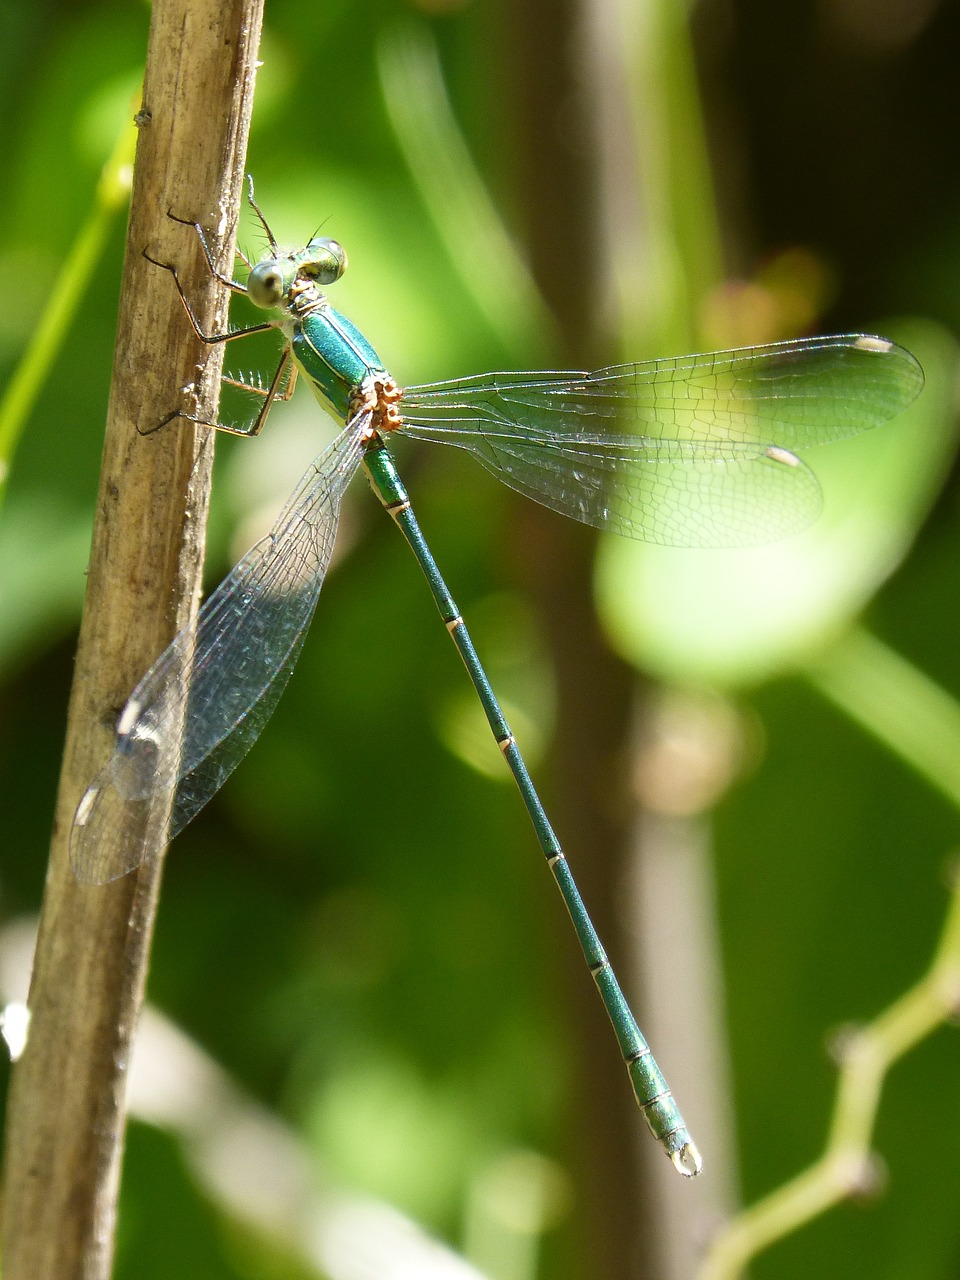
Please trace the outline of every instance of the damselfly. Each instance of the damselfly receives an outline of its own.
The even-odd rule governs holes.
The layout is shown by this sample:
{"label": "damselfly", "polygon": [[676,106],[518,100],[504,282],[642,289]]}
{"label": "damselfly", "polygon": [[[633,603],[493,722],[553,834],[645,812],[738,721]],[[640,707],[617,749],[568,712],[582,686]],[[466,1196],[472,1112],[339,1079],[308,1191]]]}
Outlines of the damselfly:
{"label": "damselfly", "polygon": [[158,813],[170,839],[206,804],[252,745],[275,706],[297,659],[330,561],[343,492],[361,465],[411,548],[470,676],[497,742],[512,772],[617,1036],[633,1089],[650,1129],[682,1174],[696,1174],[702,1163],[676,1104],[625,999],[472,641],[417,522],[385,441],[394,433],[463,448],[510,486],[565,515],[636,538],[680,546],[743,546],[793,534],[812,521],[820,506],[819,486],[793,450],[854,434],[897,415],[922,388],[922,369],[908,352],[886,339],[859,335],[825,337],[578,372],[496,373],[400,389],[364,336],[330,305],[322,290],[346,269],[346,253],[336,241],[316,236],[296,252],[282,251],[256,203],[251,182],[248,198],[270,245],[256,266],[239,254],[248,271],[245,284],[219,274],[203,227],[192,222],[210,270],[227,287],[270,315],[264,323],[224,333],[204,334],[173,266],[166,263],[197,335],[207,344],[223,343],[276,327],[286,343],[269,386],[245,386],[262,400],[254,421],[228,430],[256,436],[274,401],[290,397],[298,370],[344,430],[304,475],[271,532],[248,552],[137,685],[119,718],[114,753],[79,801],[71,839],[72,864],[80,881],[99,884],[123,875],[147,857],[149,817]]}

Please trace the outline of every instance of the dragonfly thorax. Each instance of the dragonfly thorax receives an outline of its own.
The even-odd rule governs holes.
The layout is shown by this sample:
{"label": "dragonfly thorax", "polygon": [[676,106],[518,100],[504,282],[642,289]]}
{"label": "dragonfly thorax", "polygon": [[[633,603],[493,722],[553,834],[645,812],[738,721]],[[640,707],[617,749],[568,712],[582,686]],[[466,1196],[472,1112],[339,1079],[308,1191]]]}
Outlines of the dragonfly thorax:
{"label": "dragonfly thorax", "polygon": [[364,434],[366,439],[371,440],[380,432],[388,433],[403,426],[400,410],[402,390],[390,376],[383,373],[378,373],[368,377],[349,400],[349,419],[364,413],[370,413],[370,423]]}
{"label": "dragonfly thorax", "polygon": [[[290,343],[291,353],[298,367],[309,379],[315,393],[326,408],[340,421],[344,423],[359,413],[367,413],[375,428],[394,429],[393,416],[388,411],[400,396],[377,353],[365,337],[348,318],[338,313],[315,287],[303,291],[286,305],[286,313],[278,325]],[[389,396],[384,389],[388,383],[393,389]]]}

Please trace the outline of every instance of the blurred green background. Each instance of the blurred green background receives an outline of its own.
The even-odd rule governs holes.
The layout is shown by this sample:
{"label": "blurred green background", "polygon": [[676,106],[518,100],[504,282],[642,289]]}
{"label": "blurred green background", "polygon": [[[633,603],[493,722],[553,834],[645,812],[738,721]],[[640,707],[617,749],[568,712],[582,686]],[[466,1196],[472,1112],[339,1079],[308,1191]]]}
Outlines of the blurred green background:
{"label": "blurred green background", "polygon": [[[642,1130],[605,1020],[524,817],[411,557],[360,482],[346,499],[339,552],[297,673],[262,741],[213,803],[176,842],[166,874],[148,997],[169,1023],[149,1035],[157,1079],[137,1090],[123,1186],[117,1277],[388,1276],[378,1248],[399,1259],[420,1226],[450,1249],[412,1263],[409,1275],[469,1275],[455,1254],[493,1278],[687,1276],[719,1216],[770,1191],[814,1159],[824,1143],[835,1081],[827,1034],[888,1006],[928,965],[947,906],[944,871],[956,843],[957,814],[944,795],[818,691],[836,643],[855,620],[958,698],[958,493],[950,478],[960,270],[960,168],[955,164],[960,11],[936,0],[713,0],[652,4],[268,0],[248,168],[278,238],[300,244],[321,224],[351,255],[335,304],[359,324],[401,382],[422,382],[500,367],[588,365],[823,331],[886,332],[916,349],[929,375],[924,400],[895,426],[808,458],[825,484],[826,516],[809,535],[747,554],[676,552],[605,543],[505,491],[451,451],[403,450],[406,479],[426,532],[528,754],[592,911],[705,1154],[705,1177],[682,1186]],[[119,213],[72,330],[25,426],[0,515],[0,913],[9,939],[40,903],[107,398],[125,229]],[[5,136],[0,215],[0,367],[5,385],[35,328],[139,85],[150,14],[145,5],[5,1],[0,104]],[[960,1042],[941,1030],[891,1073],[875,1141],[887,1171],[880,1197],[827,1215],[758,1259],[755,1277],[861,1276],[915,1280],[960,1275]],[[212,585],[263,529],[332,431],[307,394],[277,411],[260,441],[220,441],[206,567]],[[949,705],[923,726],[924,753],[948,772],[957,750]],[[901,688],[861,662],[849,677],[860,705],[880,707]],[[888,739],[913,721],[907,697]]]}

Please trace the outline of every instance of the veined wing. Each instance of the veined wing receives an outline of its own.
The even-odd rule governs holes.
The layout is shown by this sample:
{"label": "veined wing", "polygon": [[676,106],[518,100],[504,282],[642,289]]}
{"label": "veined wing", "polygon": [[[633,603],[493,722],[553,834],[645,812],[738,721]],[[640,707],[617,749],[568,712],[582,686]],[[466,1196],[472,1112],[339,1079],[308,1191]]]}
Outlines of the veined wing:
{"label": "veined wing", "polygon": [[361,421],[351,423],[304,475],[270,534],[255,544],[205,602],[194,623],[175,638],[134,690],[119,720],[114,752],[80,800],[71,836],[71,858],[78,880],[103,884],[140,864],[152,844],[153,823],[169,821],[168,834],[171,839],[214,794],[252,745],[275,706],[298,657],[333,550],[342,495],[362,458]]}
{"label": "veined wing", "polygon": [[915,399],[924,383],[920,365],[908,351],[884,338],[861,335],[839,335],[613,366],[593,372],[518,372],[496,373],[410,388],[403,393],[402,409],[405,421],[427,426],[482,429],[519,424],[549,436],[642,434],[657,440],[752,441],[796,449],[832,441],[871,428],[897,415]]}
{"label": "veined wing", "polygon": [[821,501],[816,479],[789,449],[836,439],[876,425],[906,408],[922,387],[922,371],[910,353],[884,339],[852,334],[610,367],[593,373],[501,373],[405,390],[401,404],[406,435],[465,448],[508,485],[556,510],[583,522],[645,540],[677,546],[734,546],[761,543],[800,531],[816,516]]}
{"label": "veined wing", "polygon": [[811,471],[794,455],[781,447],[758,444],[651,440],[640,437],[581,437],[564,441],[514,433],[441,433],[414,428],[408,434],[464,447],[504,483],[550,508],[589,525],[650,542],[679,547],[727,547],[757,545],[801,531],[816,517],[822,504],[819,486]]}

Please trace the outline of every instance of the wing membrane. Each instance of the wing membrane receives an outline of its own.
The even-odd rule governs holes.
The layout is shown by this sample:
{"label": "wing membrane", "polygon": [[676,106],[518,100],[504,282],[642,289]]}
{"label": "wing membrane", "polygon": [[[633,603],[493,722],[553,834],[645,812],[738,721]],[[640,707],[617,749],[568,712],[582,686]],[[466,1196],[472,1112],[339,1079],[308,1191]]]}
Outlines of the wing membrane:
{"label": "wing membrane", "polygon": [[118,877],[140,864],[150,847],[154,822],[169,820],[169,837],[175,835],[213,795],[252,745],[275,706],[298,657],[333,551],[342,494],[359,465],[363,450],[358,426],[352,423],[306,473],[268,536],[254,545],[200,609],[196,621],[175,638],[134,690],[119,720],[114,752],[80,801],[71,838],[71,856],[77,879],[98,884]]}
{"label": "wing membrane", "polygon": [[648,541],[681,546],[732,546],[759,543],[798,532],[816,516],[820,503],[818,482],[790,450],[852,435],[893,417],[914,400],[922,385],[921,368],[909,353],[884,338],[845,335],[615,366],[592,373],[499,373],[412,388],[403,393],[404,431],[412,437],[463,447],[508,485],[558,511],[589,524]]}
{"label": "wing membrane", "polygon": [[652,438],[766,442],[793,450],[834,440],[871,428],[895,416],[915,399],[923,384],[922,370],[912,354],[886,339],[861,335],[841,335],[613,366],[593,372],[552,373],[548,372],[497,373],[410,388],[403,395],[404,418],[417,423],[466,427],[473,419],[480,427],[521,423],[538,431],[568,435],[582,429],[597,435],[642,433]]}

